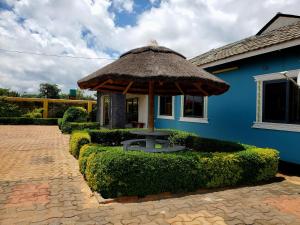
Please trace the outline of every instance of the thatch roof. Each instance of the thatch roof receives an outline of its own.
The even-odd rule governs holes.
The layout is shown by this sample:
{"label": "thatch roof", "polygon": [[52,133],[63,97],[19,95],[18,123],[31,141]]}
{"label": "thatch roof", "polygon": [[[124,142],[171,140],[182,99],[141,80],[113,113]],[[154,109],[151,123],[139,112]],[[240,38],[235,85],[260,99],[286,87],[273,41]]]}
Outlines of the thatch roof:
{"label": "thatch roof", "polygon": [[134,49],[121,55],[119,59],[108,65],[85,77],[78,81],[79,88],[90,89],[105,92],[130,93],[135,94],[148,94],[148,81],[154,81],[155,83],[154,93],[157,95],[180,95],[184,94],[189,95],[214,95],[221,94],[228,90],[229,86],[224,81],[209,73],[197,67],[190,62],[186,60],[184,56],[170,49],[159,46],[148,46],[140,48]]}

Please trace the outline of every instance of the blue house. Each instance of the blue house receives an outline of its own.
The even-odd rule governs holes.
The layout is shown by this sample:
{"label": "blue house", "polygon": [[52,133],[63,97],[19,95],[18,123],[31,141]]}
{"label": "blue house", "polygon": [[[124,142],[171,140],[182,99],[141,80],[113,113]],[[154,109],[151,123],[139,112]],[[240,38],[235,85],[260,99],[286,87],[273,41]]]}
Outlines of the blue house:
{"label": "blue house", "polygon": [[255,35],[225,46],[211,50],[192,59],[191,62],[218,76],[230,84],[230,90],[221,96],[204,97],[184,96],[157,96],[156,101],[156,115],[155,124],[156,128],[173,128],[193,132],[205,137],[222,139],[278,149],[280,153],[281,160],[294,163],[300,164],[300,91],[299,87],[300,79],[300,17],[279,13],[273,18]]}

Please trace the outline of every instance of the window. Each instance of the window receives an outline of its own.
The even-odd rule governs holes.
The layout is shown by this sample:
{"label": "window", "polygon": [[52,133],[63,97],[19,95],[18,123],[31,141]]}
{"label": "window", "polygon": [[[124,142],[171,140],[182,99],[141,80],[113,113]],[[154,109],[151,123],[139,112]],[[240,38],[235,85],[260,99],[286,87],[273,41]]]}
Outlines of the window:
{"label": "window", "polygon": [[126,117],[127,123],[136,122],[138,122],[138,98],[128,98],[130,99],[126,99]]}
{"label": "window", "polygon": [[[297,85],[291,81],[292,78],[295,82],[300,71],[300,70],[291,70],[286,72],[285,71],[285,76],[281,73],[275,73],[259,75],[254,77],[257,84],[256,116],[256,120],[254,123],[253,128],[267,129],[288,131],[295,132],[300,132],[300,91]],[[286,76],[289,77],[287,80]]]}
{"label": "window", "polygon": [[207,112],[207,103],[208,99],[207,97],[197,96],[192,96],[186,95],[188,96],[181,96],[181,114],[180,121],[190,122],[207,123],[208,123]]}
{"label": "window", "polygon": [[158,116],[159,118],[168,119],[174,119],[174,107],[173,103],[174,101],[174,97],[170,96],[159,96],[158,101]]}
{"label": "window", "polygon": [[200,96],[184,96],[183,117],[192,117],[199,118],[203,118],[204,106],[204,97]]}
{"label": "window", "polygon": [[298,87],[290,81],[284,80],[276,80],[274,81],[265,81],[263,85],[263,113],[262,122],[282,123],[295,124],[300,124],[300,92]]}

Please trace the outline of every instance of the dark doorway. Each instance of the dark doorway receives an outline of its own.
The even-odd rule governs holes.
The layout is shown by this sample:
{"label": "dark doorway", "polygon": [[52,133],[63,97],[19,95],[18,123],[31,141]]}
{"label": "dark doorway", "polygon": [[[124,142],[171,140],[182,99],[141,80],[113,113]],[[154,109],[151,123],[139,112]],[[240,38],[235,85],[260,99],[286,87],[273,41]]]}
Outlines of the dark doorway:
{"label": "dark doorway", "polygon": [[138,122],[138,98],[130,98],[126,99],[126,119],[127,123]]}

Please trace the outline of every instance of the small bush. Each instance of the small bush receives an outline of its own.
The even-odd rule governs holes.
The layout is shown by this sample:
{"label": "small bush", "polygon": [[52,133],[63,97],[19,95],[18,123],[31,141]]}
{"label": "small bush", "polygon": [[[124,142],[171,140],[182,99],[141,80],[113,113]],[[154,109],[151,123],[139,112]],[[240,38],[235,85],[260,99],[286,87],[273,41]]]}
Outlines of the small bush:
{"label": "small bush", "polygon": [[72,122],[86,122],[88,117],[88,113],[87,112],[84,108],[80,107],[72,107],[74,106],[70,107],[65,111],[63,118],[60,121],[59,127],[63,133],[71,133],[72,131],[72,125],[69,123]]}
{"label": "small bush", "polygon": [[72,155],[76,158],[78,158],[80,150],[81,147],[86,144],[89,144],[91,141],[90,135],[85,131],[74,131],[71,136],[70,139],[70,148],[69,150]]}
{"label": "small bush", "polygon": [[33,111],[27,113],[23,115],[23,117],[32,118],[42,118],[43,108],[39,108],[32,110]]}
{"label": "small bush", "polygon": [[59,118],[57,122],[59,129],[61,129],[62,123],[62,118]]}
{"label": "small bush", "polygon": [[0,124],[5,125],[57,125],[57,118],[35,118],[17,117],[0,117]]}
{"label": "small bush", "polygon": [[191,149],[195,151],[206,152],[232,152],[244,150],[248,147],[245,145],[233,142],[228,141],[224,141],[215,139],[205,138],[197,136],[189,136],[186,142],[186,146]]}
{"label": "small bush", "polygon": [[85,175],[88,183],[93,190],[99,191],[104,198],[115,197],[126,195],[133,195],[144,196],[148,194],[152,194],[169,191],[173,192],[190,191],[194,190],[198,185],[198,174],[197,161],[192,157],[173,154],[157,154],[131,151],[126,153],[122,150],[106,151],[99,154],[91,154],[88,158]]}
{"label": "small bush", "polygon": [[237,153],[240,160],[240,165],[242,169],[242,183],[255,183],[259,181],[267,180],[275,176],[277,172],[278,168],[279,158],[279,152],[273,149],[255,148],[251,148]]}
{"label": "small bush", "polygon": [[106,129],[102,129],[100,130],[89,130],[89,133],[91,136],[92,143],[96,143],[101,144],[107,146],[120,146],[122,141],[127,140],[139,138],[143,138],[142,137],[131,133],[129,132],[137,129],[111,129],[113,130]]}
{"label": "small bush", "polygon": [[87,112],[84,108],[80,107],[69,107],[65,112],[63,117],[62,119],[62,123],[71,122],[86,122],[88,117],[88,113]]}
{"label": "small bush", "polygon": [[[219,140],[215,139],[203,138],[196,135],[196,134],[183,131],[173,130],[162,130],[170,132],[169,140],[171,145],[173,144],[185,146],[190,149],[195,151],[208,152],[232,152],[244,150],[250,146],[233,142]],[[101,144],[107,146],[116,146],[121,145],[121,141],[128,140],[138,138],[142,138],[142,136],[132,134],[129,132],[138,129],[115,129],[111,130],[107,129],[103,129],[101,130],[90,130],[89,132],[91,136],[92,143],[96,143]]]}
{"label": "small bush", "polygon": [[80,171],[84,176],[85,174],[87,160],[90,155],[94,153],[98,153],[97,154],[105,151],[109,151],[122,150],[122,147],[111,147],[103,146],[95,144],[87,144],[82,147],[81,146],[79,157],[78,159],[79,163],[79,167]]}
{"label": "small bush", "polygon": [[22,115],[22,112],[18,105],[6,101],[2,98],[0,98],[0,117],[18,117]]}
{"label": "small bush", "polygon": [[94,129],[100,129],[100,123],[98,122],[67,122],[65,123],[60,125],[60,128],[63,133],[73,133],[71,132],[77,130]]}
{"label": "small bush", "polygon": [[198,153],[199,171],[199,179],[201,187],[211,188],[218,187],[230,186],[238,184],[241,179],[241,175],[242,171],[239,164],[239,159],[236,154],[224,153]]}
{"label": "small bush", "polygon": [[100,192],[103,197],[107,198],[130,195],[136,195],[141,196],[164,192],[176,192],[191,191],[201,187],[210,188],[233,186],[238,184],[255,183],[274,177],[277,171],[278,161],[278,152],[271,149],[250,148],[239,152],[221,153],[206,153],[189,151],[174,153],[162,154],[148,153],[137,151],[123,151],[121,146],[113,148],[109,147],[95,146],[85,147],[81,150],[80,166],[81,172],[84,173],[88,183],[93,190]]}

